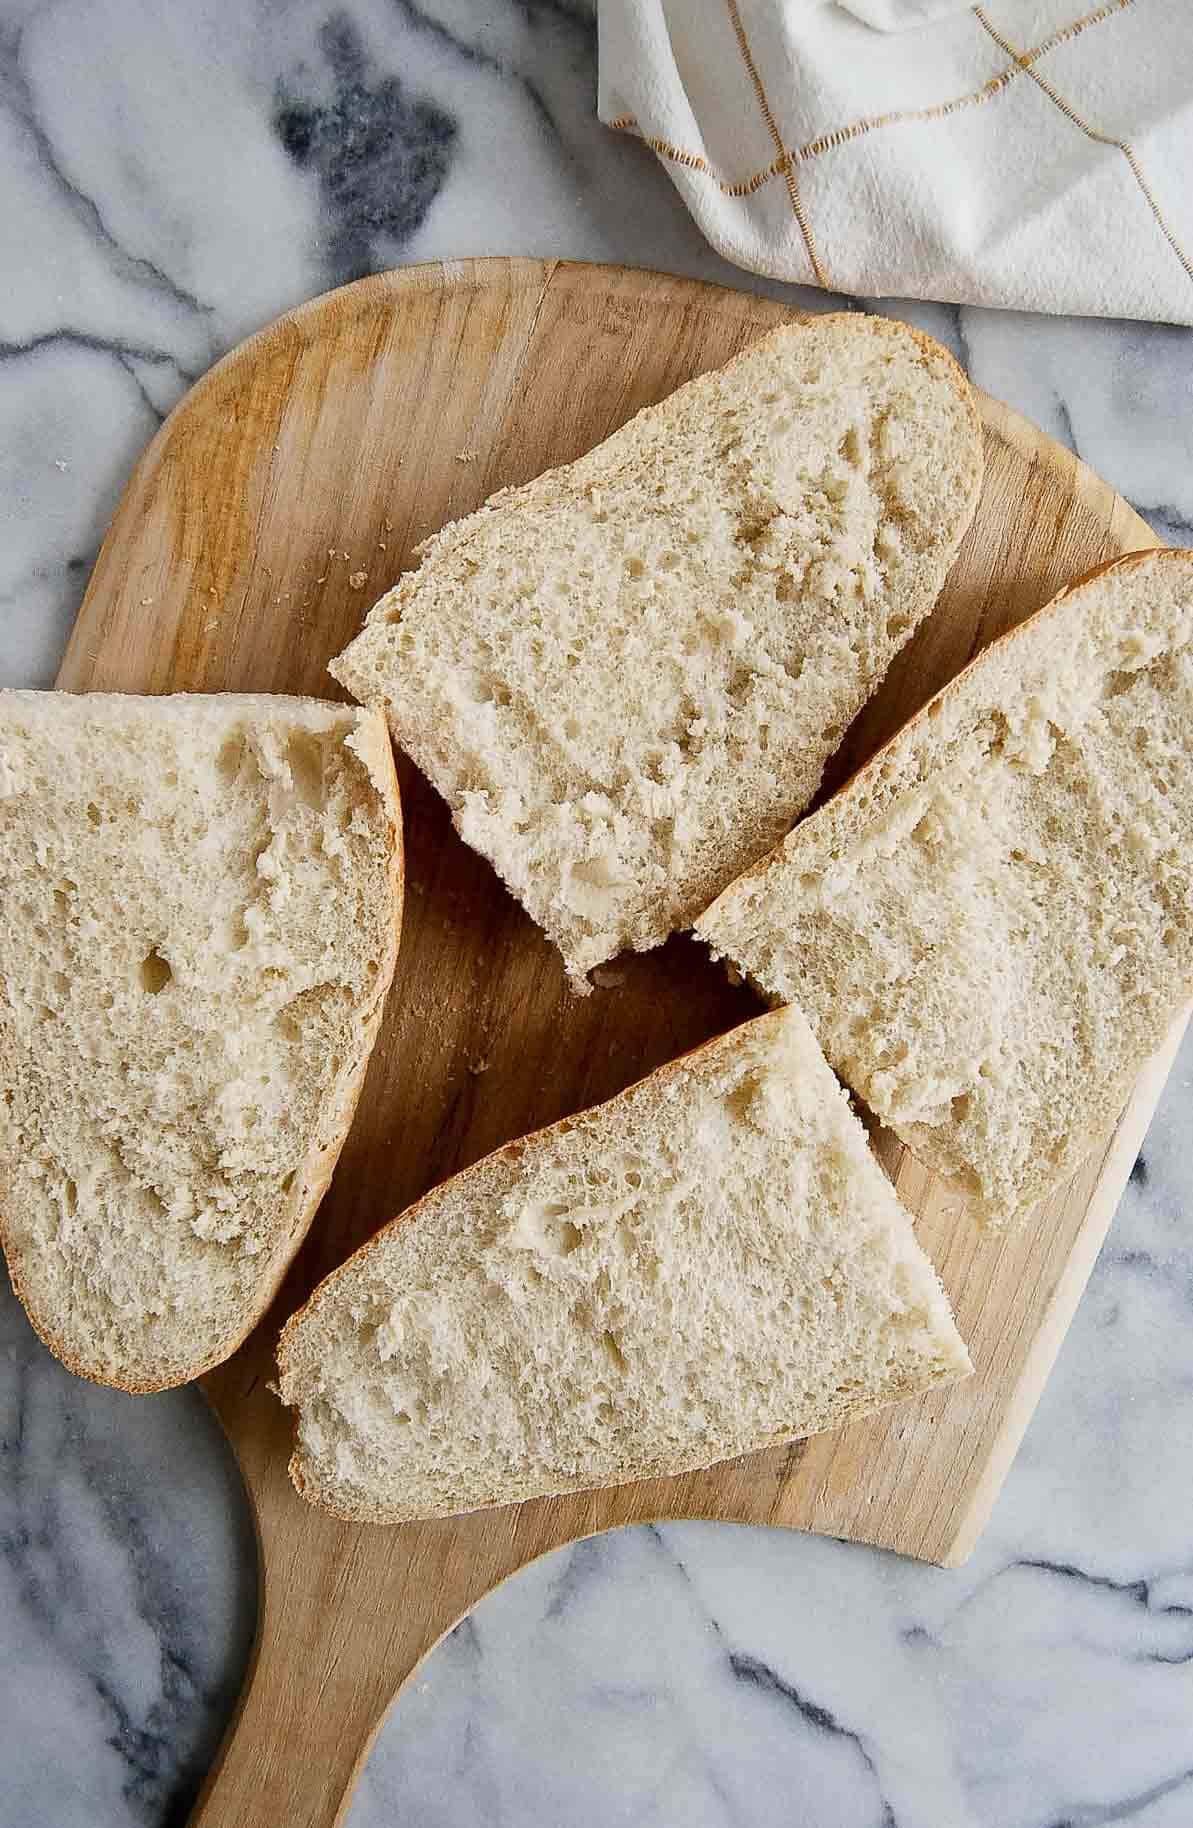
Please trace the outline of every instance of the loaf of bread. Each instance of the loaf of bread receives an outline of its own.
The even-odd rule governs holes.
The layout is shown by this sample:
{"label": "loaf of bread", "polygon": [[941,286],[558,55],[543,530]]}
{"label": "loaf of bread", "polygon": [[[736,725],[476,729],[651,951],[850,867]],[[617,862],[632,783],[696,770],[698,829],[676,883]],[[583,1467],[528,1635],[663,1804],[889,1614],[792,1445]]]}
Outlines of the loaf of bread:
{"label": "loaf of bread", "polygon": [[815,793],[827,756],[935,600],[977,503],[982,467],[981,429],[967,380],[944,349],[905,325],[859,315],[831,315],[787,325],[638,416],[581,460],[499,496],[425,545],[421,565],[383,599],[330,671],[362,702],[384,708],[395,736],[446,799],[462,837],[484,855],[561,951],[576,989],[588,989],[586,973],[624,948],[648,949],[687,925],[738,872],[770,850]]}
{"label": "loaf of bread", "polygon": [[265,1309],[315,1212],[348,1127],[395,964],[401,900],[401,820],[388,733],[376,713],[308,700],[264,696],[162,697],[0,692],[0,1234],[14,1285],[42,1339],[76,1373],[135,1392],[187,1381],[229,1355]]}
{"label": "loaf of bread", "polygon": [[664,1068],[608,1103],[508,1146],[428,1194],[327,1278],[282,1333],[279,1394],[300,1411],[292,1477],[304,1496],[347,1518],[380,1521],[425,1517],[686,1470],[830,1427],[857,1412],[962,1376],[971,1368],[939,1281],[800,1012],[792,1008],[752,1021]]}
{"label": "loaf of bread", "polygon": [[774,1000],[800,1002],[835,1068],[928,1165],[958,1186],[987,1223],[1007,1223],[1054,1190],[1113,1123],[1143,1062],[1158,1047],[1193,984],[1193,552],[1159,550],[1124,556],[1071,587],[984,653],[936,697],[826,805],[799,825],[764,862],[725,891],[696,924],[700,934]]}

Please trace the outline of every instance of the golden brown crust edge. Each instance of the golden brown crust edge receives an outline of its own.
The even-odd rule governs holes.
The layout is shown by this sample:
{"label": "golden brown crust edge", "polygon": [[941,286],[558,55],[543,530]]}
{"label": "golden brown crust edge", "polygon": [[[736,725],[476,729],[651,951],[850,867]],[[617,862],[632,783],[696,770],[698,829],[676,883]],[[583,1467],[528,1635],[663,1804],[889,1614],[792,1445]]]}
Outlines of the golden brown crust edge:
{"label": "golden brown crust edge", "polygon": [[[492,1165],[504,1160],[520,1158],[528,1144],[569,1132],[579,1117],[590,1115],[650,1082],[668,1079],[678,1073],[688,1061],[719,1047],[744,1024],[737,1024],[637,1079],[612,1097],[514,1138],[427,1190],[421,1197],[385,1223],[344,1261],[320,1281],[305,1303],[288,1318],[280,1332],[276,1352],[279,1380],[284,1382],[292,1338],[316,1303],[327,1297],[332,1284],[349,1268],[370,1257],[396,1229],[416,1222],[422,1210],[456,1180],[482,1177]],[[389,1512],[376,1520],[333,1508],[321,1495],[313,1497],[302,1474],[300,1457],[296,1446],[289,1463],[290,1479],[301,1496],[350,1521],[391,1520]],[[749,1020],[771,1024],[782,1021],[783,1011],[765,1012]],[[581,1486],[573,1489],[601,1489]]]}
{"label": "golden brown crust edge", "polygon": [[693,1047],[638,1078],[612,1096],[511,1139],[428,1189],[425,1193],[384,1224],[318,1284],[305,1303],[290,1316],[280,1332],[277,1351],[279,1370],[284,1376],[283,1356],[289,1349],[290,1337],[327,1289],[347,1268],[366,1259],[399,1227],[415,1221],[424,1207],[451,1185],[466,1178],[479,1178],[494,1164],[509,1159],[518,1160],[529,1144],[568,1133],[580,1118],[590,1116],[651,1082],[660,1082],[675,1076],[688,1062],[722,1046],[742,1028],[757,1023],[778,1024],[785,1011],[776,1009],[745,1020]]}
{"label": "golden brown crust edge", "polygon": [[[971,525],[978,506],[984,474],[984,428],[971,381],[949,350],[938,340],[914,326],[871,313],[839,312],[791,314],[784,322],[762,333],[722,364],[692,376],[659,401],[643,407],[589,451],[565,463],[552,466],[522,484],[500,487],[469,513],[445,523],[414,548],[420,562],[406,570],[372,607],[352,640],[328,664],[328,672],[355,697],[360,675],[351,661],[344,662],[373,622],[385,619],[384,608],[418,577],[426,557],[443,555],[468,537],[469,530],[487,517],[493,508],[568,472],[647,415],[656,413],[688,390],[745,365],[764,345],[782,338],[792,327],[848,326],[851,335],[916,345],[922,365],[938,374],[964,406],[970,430],[973,465],[968,501],[956,536],[957,547]],[[365,702],[383,708],[396,743],[405,746],[392,709],[375,690]],[[908,642],[919,623],[910,626],[898,650]]]}
{"label": "golden brown crust edge", "polygon": [[[986,646],[848,778],[820,808],[799,823],[766,857],[735,880],[704,914],[713,912],[721,900],[731,898],[748,882],[764,875],[773,858],[790,844],[793,850],[821,839],[820,824],[835,838],[843,818],[856,802],[864,802],[873,777],[880,773],[888,757],[929,723],[934,706],[958,693],[969,676],[986,664],[990,656],[1004,653],[1017,637],[1058,614],[1069,597],[1112,571],[1133,569],[1143,563],[1177,561],[1193,567],[1193,550],[1156,545],[1112,557],[1067,583],[1041,607]],[[1130,1095],[1131,1086],[1146,1059],[1161,1045],[1173,1015],[1192,988],[1187,984],[1175,990],[1170,1013],[1156,1028],[1151,1045],[1141,1059],[1131,1059],[1097,1097],[1095,1093],[1082,1130],[1071,1138],[1058,1169],[1040,1178],[1019,1210],[1001,1219],[932,1161],[930,1151],[911,1125],[895,1131],[911,1152],[938,1179],[952,1187],[985,1227],[992,1231],[1010,1230],[1077,1172],[1117,1122]],[[703,914],[694,931],[712,945],[702,930]]]}
{"label": "golden brown crust edge", "polygon": [[[492,512],[565,475],[631,428],[637,420],[661,412],[688,390],[729,375],[755,358],[760,349],[783,338],[793,328],[838,327],[859,338],[914,346],[921,364],[947,385],[964,409],[969,433],[968,493],[957,519],[948,560],[940,575],[941,586],[974,519],[980,500],[984,474],[984,428],[972,383],[950,351],[938,340],[914,326],[871,313],[839,312],[797,313],[757,337],[722,364],[687,379],[661,400],[641,409],[591,450],[564,464],[555,465],[522,484],[498,489],[470,513],[444,524],[414,548],[419,562],[403,573],[372,607],[352,640],[328,663],[328,671],[358,702],[375,707],[386,720],[394,742],[408,752],[449,809],[454,826],[458,826],[459,807],[430,771],[423,755],[411,748],[396,708],[353,659],[354,651],[378,624],[390,621],[390,607],[407,591],[415,589],[427,558],[448,558],[487,522]],[[543,930],[565,962],[573,991],[583,996],[591,988],[587,969],[576,977],[563,936],[544,925]],[[934,603],[928,603],[892,648],[888,666],[933,611]],[[521,901],[520,892],[491,857],[488,861],[515,899]],[[739,881],[765,865],[769,851],[734,880]],[[731,892],[731,882],[719,894]]]}
{"label": "golden brown crust edge", "polygon": [[[277,1347],[278,1378],[284,1381],[291,1338],[308,1312],[345,1270],[367,1258],[397,1227],[416,1222],[423,1208],[455,1181],[484,1174],[495,1162],[521,1156],[527,1144],[567,1132],[579,1117],[598,1111],[648,1083],[669,1080],[694,1059],[728,1043],[741,1027],[781,1023],[786,1011],[779,1009],[759,1014],[690,1049],[631,1083],[613,1097],[511,1140],[438,1184],[385,1224],[324,1279],[282,1328]],[[534,1492],[454,1511],[432,1513],[337,1504],[324,1489],[307,1480],[302,1459],[296,1445],[287,1464],[290,1481],[303,1500],[346,1522],[389,1524],[458,1515],[532,1501],[538,1498],[602,1491],[659,1477],[677,1477],[809,1436],[792,1436],[784,1430],[755,1445],[695,1463],[687,1458],[660,1460],[625,1468],[614,1478],[594,1481],[579,1479],[561,1486],[553,1493]],[[880,1397],[842,1405],[839,1412],[812,1433],[835,1430],[857,1414],[869,1413],[915,1394],[962,1380],[971,1370],[949,1373],[912,1383],[907,1380]]]}
{"label": "golden brown crust edge", "polygon": [[781,1430],[752,1445],[696,1463],[686,1458],[667,1458],[623,1466],[614,1477],[593,1481],[579,1479],[562,1484],[550,1492],[537,1490],[456,1509],[431,1512],[338,1503],[325,1489],[307,1481],[297,1448],[291,1456],[287,1468],[293,1486],[304,1501],[344,1522],[388,1526],[409,1522],[438,1521],[535,1502],[608,1491],[661,1478],[675,1478],[698,1473],[783,1446],[793,1445],[842,1428],[853,1420],[960,1381],[974,1374],[971,1370],[947,1373],[921,1381],[903,1379],[875,1398],[845,1403],[829,1420],[805,1434],[793,1435]]}
{"label": "golden brown crust edge", "polygon": [[37,1337],[68,1371],[86,1381],[132,1395],[156,1394],[191,1383],[226,1361],[239,1349],[271,1305],[324,1197],[350,1129],[382,1019],[400,945],[405,879],[403,826],[399,788],[392,750],[387,735],[382,745],[371,745],[371,758],[381,766],[381,780],[369,769],[371,780],[389,815],[394,840],[390,879],[393,904],[392,942],[378,977],[376,998],[360,1019],[360,1048],[333,1093],[331,1108],[336,1129],[325,1151],[314,1141],[299,1170],[299,1184],[307,1184],[308,1194],[291,1224],[289,1235],[258,1287],[257,1296],[238,1327],[187,1370],[152,1379],[115,1377],[82,1362],[28,1297],[18,1269],[8,1249],[8,1231],[0,1209],[0,1246],[6,1258],[11,1285]]}
{"label": "golden brown crust edge", "polygon": [[794,848],[820,836],[818,826],[835,827],[842,811],[861,799],[872,778],[880,774],[888,759],[930,723],[935,707],[957,695],[973,673],[985,667],[993,656],[1001,656],[1016,639],[1057,614],[1068,597],[1111,571],[1133,568],[1142,562],[1176,560],[1193,565],[1193,549],[1173,548],[1159,544],[1113,557],[1071,581],[1035,611],[984,647],[871,755],[816,810],[802,818],[761,860],[736,878],[702,913],[693,930],[702,938],[702,923],[721,901],[735,896],[746,883],[765,874],[773,859],[790,845]]}

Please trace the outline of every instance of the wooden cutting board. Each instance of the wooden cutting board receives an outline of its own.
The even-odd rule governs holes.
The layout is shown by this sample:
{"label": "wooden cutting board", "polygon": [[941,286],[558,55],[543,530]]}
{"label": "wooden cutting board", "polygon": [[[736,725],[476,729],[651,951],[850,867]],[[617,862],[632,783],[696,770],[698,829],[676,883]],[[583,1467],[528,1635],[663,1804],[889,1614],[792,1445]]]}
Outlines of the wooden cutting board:
{"label": "wooden cutting board", "polygon": [[[978,1370],[970,1381],[826,1436],[676,1479],[396,1529],[344,1525],[303,1505],[286,1480],[291,1421],[267,1388],[278,1325],[325,1272],[427,1187],[513,1136],[605,1097],[758,1008],[687,939],[618,963],[585,1001],[568,995],[557,958],[485,864],[459,842],[435,793],[402,763],[408,855],[407,908],[398,972],[358,1113],[331,1190],[274,1310],[239,1354],[204,1383],[239,1456],[259,1523],[264,1572],[260,1641],[238,1724],[194,1818],[213,1828],[326,1828],[339,1811],[373,1729],[416,1661],[479,1596],[526,1561],[569,1539],[645,1518],[711,1518],[815,1529],[951,1565],[972,1549],[1037,1399],[1158,1099],[1172,1049],[1146,1071],[1118,1128],[1066,1191],[1013,1237],[985,1237],[891,1137],[875,1144],[946,1283]],[[787,314],[758,297],[648,273],[526,260],[478,260],[426,266],[375,277],[301,307],[229,355],[177,407],[135,470],[98,562],[58,683],[67,690],[260,690],[338,695],[324,668],[427,535],[495,490],[576,456],[691,375],[719,364]],[[1061,583],[1113,554],[1156,543],[1147,526],[1093,473],[1005,407],[983,399],[988,471],[981,508],[939,605],[846,740],[836,776],[865,756],[985,643],[1044,602]]]}

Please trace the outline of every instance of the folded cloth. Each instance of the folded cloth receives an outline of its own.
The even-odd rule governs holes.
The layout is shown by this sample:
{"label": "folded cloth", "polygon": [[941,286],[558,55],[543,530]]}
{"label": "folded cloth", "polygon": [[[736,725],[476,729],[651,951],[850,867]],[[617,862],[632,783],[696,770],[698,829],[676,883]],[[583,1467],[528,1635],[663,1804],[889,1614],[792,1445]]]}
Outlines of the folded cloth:
{"label": "folded cloth", "polygon": [[610,126],[639,136],[659,154],[706,237],[727,258],[758,273],[866,296],[901,295],[1061,312],[1193,323],[1193,0],[1113,0],[1081,10],[1080,0],[994,0],[968,7],[951,0],[599,0],[599,115]]}

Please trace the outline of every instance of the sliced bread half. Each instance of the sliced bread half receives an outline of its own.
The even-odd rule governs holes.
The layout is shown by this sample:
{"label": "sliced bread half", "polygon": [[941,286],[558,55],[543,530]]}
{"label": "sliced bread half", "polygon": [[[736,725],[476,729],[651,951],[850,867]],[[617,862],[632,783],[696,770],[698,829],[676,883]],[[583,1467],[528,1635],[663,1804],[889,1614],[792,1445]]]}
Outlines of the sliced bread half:
{"label": "sliced bread half", "polygon": [[828,1058],[875,1112],[932,1168],[961,1187],[982,1219],[997,1224],[1013,1219],[1055,1188],[1113,1123],[1142,1064],[1161,1042],[1193,982],[1193,552],[1158,550],[1127,555],[1077,583],[977,658],[819,811],[799,825],[761,865],[730,887],[697,922],[697,932],[775,1000],[796,1000],[808,1011]]}
{"label": "sliced bread half", "polygon": [[73,1371],[134,1392],[160,1389],[192,1378],[229,1355],[266,1308],[325,1191],[353,1110],[395,964],[401,899],[401,816],[387,731],[376,713],[316,701],[264,696],[160,697],[0,692],[0,707],[0,1235],[15,1287],[41,1337]]}
{"label": "sliced bread half", "polygon": [[792,1008],[748,1023],[657,1072],[610,1102],[504,1148],[427,1195],[324,1281],[284,1330],[279,1351],[281,1399],[300,1410],[292,1477],[304,1496],[349,1519],[389,1521],[438,1515],[689,1469],[833,1426],[854,1413],[962,1376],[971,1368],[938,1279],[801,1014]]}
{"label": "sliced bread half", "polygon": [[375,606],[363,631],[330,669],[361,701],[384,708],[394,734],[449,803],[461,836],[486,857],[560,949],[576,989],[587,990],[587,971],[625,948],[648,949],[690,922],[739,871],[767,852],[810,800],[841,734],[935,600],[977,503],[982,469],[981,427],[966,378],[943,348],[905,325],[859,315],[831,315],[790,324],[638,416],[581,460],[501,495],[426,543],[421,565]]}

